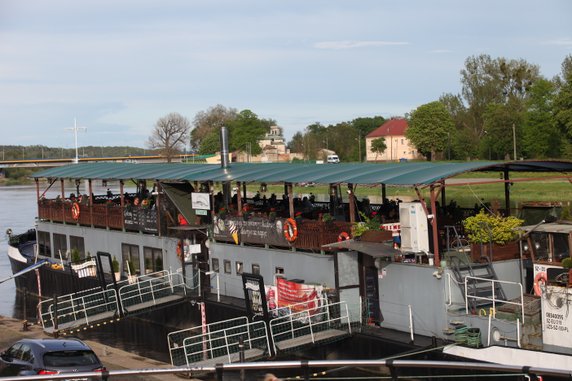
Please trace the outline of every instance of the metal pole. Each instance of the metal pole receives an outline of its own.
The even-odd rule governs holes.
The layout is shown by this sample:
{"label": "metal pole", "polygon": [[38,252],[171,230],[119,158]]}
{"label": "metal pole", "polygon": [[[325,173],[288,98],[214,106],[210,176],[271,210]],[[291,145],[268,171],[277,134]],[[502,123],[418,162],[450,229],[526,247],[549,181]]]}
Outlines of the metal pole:
{"label": "metal pole", "polygon": [[516,138],[515,125],[513,122],[512,126],[513,138],[513,158],[516,162],[517,158],[516,143]]}

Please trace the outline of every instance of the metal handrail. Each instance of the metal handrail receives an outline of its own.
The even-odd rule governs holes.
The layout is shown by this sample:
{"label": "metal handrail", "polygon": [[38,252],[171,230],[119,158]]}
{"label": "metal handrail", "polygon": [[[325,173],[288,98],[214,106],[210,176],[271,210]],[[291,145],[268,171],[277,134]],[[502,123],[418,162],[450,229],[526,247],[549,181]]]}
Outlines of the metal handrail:
{"label": "metal handrail", "polygon": [[[76,297],[72,294],[65,296],[63,301],[58,300],[58,315],[55,317],[54,299],[50,299],[40,302],[40,311],[46,311],[40,313],[42,325],[45,330],[48,326],[48,322],[52,322],[53,327],[56,319],[59,321],[68,317],[73,316],[72,320],[77,322],[84,321],[86,325],[90,323],[90,317],[102,310],[102,306],[107,311],[118,310],[119,308],[117,295],[115,289],[101,291],[88,295],[84,295]],[[87,300],[88,296],[91,300]],[[44,308],[45,304],[48,308]]]}
{"label": "metal handrail", "polygon": [[[351,333],[351,325],[348,307],[344,301],[335,303],[326,304],[317,308],[309,309],[300,312],[296,312],[286,316],[282,316],[272,319],[269,324],[275,351],[277,350],[276,343],[280,341],[277,337],[287,335],[292,338],[296,338],[296,333],[300,331],[304,331],[309,329],[312,344],[316,342],[314,332],[317,326],[330,325],[337,322],[343,324],[343,321],[346,320],[349,333]],[[340,306],[340,317],[329,317],[329,308],[336,306]],[[287,326],[291,327],[283,331],[279,329]],[[311,314],[311,310],[322,310],[315,313]],[[299,322],[298,326],[294,325],[294,321]],[[346,312],[343,314],[342,309]]]}
{"label": "metal handrail", "polygon": [[166,275],[158,277],[153,277],[142,281],[143,277],[138,277],[135,283],[122,286],[119,290],[119,298],[123,307],[139,304],[131,302],[138,298],[143,303],[147,298],[145,297],[150,297],[153,305],[157,305],[156,292],[167,290],[169,294],[174,294],[175,288],[182,286],[181,288],[184,293],[186,293],[186,289],[184,286],[184,281],[181,274],[173,274],[167,273]]}
{"label": "metal handrail", "polygon": [[[515,305],[520,306],[521,310],[521,315],[524,323],[524,304],[523,289],[522,284],[518,282],[504,281],[471,276],[465,276],[465,294],[466,314],[469,314],[469,299],[490,301],[493,305],[493,310],[496,311],[496,304],[497,300],[495,296],[495,283],[518,286],[520,289],[520,303],[514,302],[507,300],[502,300],[503,303]],[[491,283],[492,294],[492,298],[473,295],[469,295],[468,290],[468,283],[470,279],[482,282],[487,282]]]}
{"label": "metal handrail", "polygon": [[[216,331],[210,331],[206,334],[200,334],[184,338],[182,346],[187,366],[191,365],[190,359],[200,354],[205,360],[215,358],[215,353],[219,350],[223,349],[224,356],[228,358],[228,362],[232,364],[232,355],[239,352],[239,343],[240,339],[244,339],[245,334],[249,333],[248,338],[243,342],[251,348],[253,347],[253,342],[264,339],[267,349],[270,345],[266,334],[267,330],[265,321],[247,322],[246,324],[234,326],[230,326]],[[202,342],[205,336],[209,336],[208,345],[208,349],[206,352],[204,347],[199,350],[190,352],[190,349],[195,345]],[[252,338],[249,332],[255,332],[257,327],[259,331],[265,334]],[[224,344],[216,346],[212,345],[218,340],[224,340]],[[234,321],[239,319],[230,319]]]}

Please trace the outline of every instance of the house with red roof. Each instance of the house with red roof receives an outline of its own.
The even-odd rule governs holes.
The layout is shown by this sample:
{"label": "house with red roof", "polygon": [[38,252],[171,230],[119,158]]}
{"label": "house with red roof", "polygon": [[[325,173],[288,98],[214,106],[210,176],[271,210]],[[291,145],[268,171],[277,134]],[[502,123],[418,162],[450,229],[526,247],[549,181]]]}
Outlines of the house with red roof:
{"label": "house with red roof", "polygon": [[[366,161],[374,162],[377,161],[398,161],[402,159],[410,160],[419,159],[419,154],[415,146],[406,138],[405,133],[408,127],[407,120],[402,118],[392,118],[379,127],[368,134],[365,139],[366,147]],[[385,139],[386,149],[383,153],[372,152],[372,141],[379,138]]]}

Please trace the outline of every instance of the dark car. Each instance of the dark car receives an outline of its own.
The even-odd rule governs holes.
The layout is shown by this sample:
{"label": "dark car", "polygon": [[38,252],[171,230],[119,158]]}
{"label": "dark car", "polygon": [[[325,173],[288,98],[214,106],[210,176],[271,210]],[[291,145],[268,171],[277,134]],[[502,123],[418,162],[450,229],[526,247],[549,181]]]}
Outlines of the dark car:
{"label": "dark car", "polygon": [[[90,347],[80,340],[76,339],[24,339],[17,342],[0,355],[0,376],[43,375],[66,373],[93,372],[104,372],[105,369],[99,359]],[[88,378],[81,378],[82,381],[88,380]],[[80,380],[79,378],[71,377],[75,380]]]}

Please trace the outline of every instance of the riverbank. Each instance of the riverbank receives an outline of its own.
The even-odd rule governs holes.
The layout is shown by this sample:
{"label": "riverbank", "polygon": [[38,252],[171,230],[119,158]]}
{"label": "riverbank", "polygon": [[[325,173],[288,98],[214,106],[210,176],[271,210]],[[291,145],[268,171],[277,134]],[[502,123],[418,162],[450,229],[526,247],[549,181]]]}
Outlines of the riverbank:
{"label": "riverbank", "polygon": [[[171,364],[139,356],[133,353],[127,352],[117,348],[102,344],[93,340],[82,340],[90,346],[97,355],[108,370],[142,369],[153,368],[170,368]],[[0,349],[3,351],[18,340],[25,338],[50,338],[43,331],[41,326],[33,324],[29,326],[25,332],[23,329],[25,323],[21,320],[3,316],[0,316]],[[180,381],[184,379],[175,375],[163,374],[165,375],[125,376],[111,378],[115,380],[160,381]]]}

